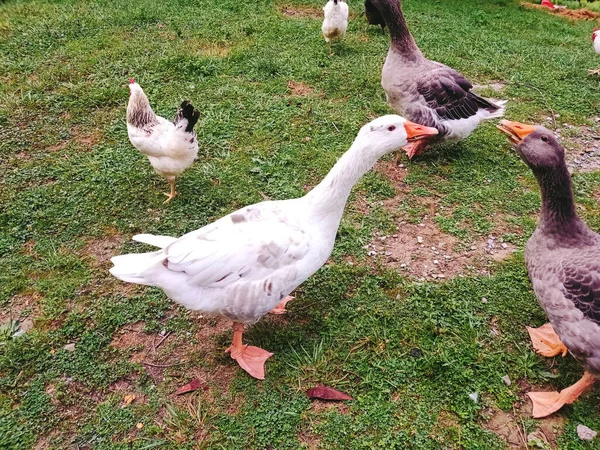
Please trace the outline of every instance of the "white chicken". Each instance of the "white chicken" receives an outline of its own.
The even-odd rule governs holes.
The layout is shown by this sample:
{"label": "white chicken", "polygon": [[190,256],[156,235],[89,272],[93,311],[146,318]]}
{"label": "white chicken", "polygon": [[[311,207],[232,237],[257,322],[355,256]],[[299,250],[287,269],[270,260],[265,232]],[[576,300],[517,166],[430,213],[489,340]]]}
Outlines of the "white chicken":
{"label": "white chicken", "polygon": [[191,103],[187,100],[182,103],[173,122],[156,115],[153,111],[147,98],[140,85],[131,78],[130,83],[130,98],[127,109],[127,128],[130,141],[134,147],[147,156],[154,170],[169,182],[171,188],[170,193],[164,193],[169,198],[163,203],[168,203],[178,194],[175,190],[175,178],[189,168],[197,157],[198,149],[196,133],[193,129],[199,118],[199,111],[194,109]]}
{"label": "white chicken", "polygon": [[323,9],[324,11],[324,19],[322,27],[322,32],[327,43],[329,43],[335,39],[341,39],[345,35],[348,24],[348,17],[349,13],[348,6],[344,0],[329,0]]}
{"label": "white chicken", "polygon": [[[592,40],[594,49],[597,54],[600,54],[600,30],[597,28],[595,28],[592,35]],[[590,75],[600,75],[600,69],[590,69],[589,72]]]}

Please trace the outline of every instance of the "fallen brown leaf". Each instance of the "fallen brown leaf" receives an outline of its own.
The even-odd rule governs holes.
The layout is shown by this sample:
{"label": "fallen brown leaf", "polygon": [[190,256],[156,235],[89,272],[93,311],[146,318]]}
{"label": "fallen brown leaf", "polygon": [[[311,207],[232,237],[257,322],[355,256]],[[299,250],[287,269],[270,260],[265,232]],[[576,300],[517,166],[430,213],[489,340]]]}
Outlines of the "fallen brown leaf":
{"label": "fallen brown leaf", "polygon": [[201,385],[200,381],[196,378],[189,383],[177,389],[176,394],[176,395],[180,395],[197,390],[200,386]]}
{"label": "fallen brown leaf", "polygon": [[328,386],[321,385],[310,389],[306,391],[307,396],[311,399],[333,400],[337,401],[352,400],[354,399],[352,397],[345,393]]}
{"label": "fallen brown leaf", "polygon": [[133,394],[127,394],[126,396],[125,394],[123,401],[125,405],[126,406],[132,403],[135,399],[135,395]]}

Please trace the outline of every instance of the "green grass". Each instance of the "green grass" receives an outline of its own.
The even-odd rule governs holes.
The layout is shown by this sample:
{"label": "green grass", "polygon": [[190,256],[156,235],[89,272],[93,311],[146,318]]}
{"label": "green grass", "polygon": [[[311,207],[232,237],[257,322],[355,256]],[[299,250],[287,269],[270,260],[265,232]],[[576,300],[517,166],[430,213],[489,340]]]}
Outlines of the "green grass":
{"label": "green grass", "polygon": [[[320,33],[322,1],[307,0],[77,1],[7,0],[0,5],[0,309],[33,319],[34,327],[19,338],[3,327],[0,337],[0,449],[49,448],[140,449],[253,448],[435,448],[506,449],[506,439],[485,428],[494,411],[518,412],[513,424],[532,432],[543,422],[527,419],[524,394],[529,385],[562,388],[579,378],[581,370],[571,357],[551,362],[532,353],[524,327],[541,325],[545,318],[531,290],[520,251],[485,274],[438,282],[418,282],[373,261],[364,248],[376,233],[392,233],[400,221],[419,223],[435,203],[439,229],[458,238],[460,248],[494,233],[522,249],[534,226],[540,203],[536,182],[491,123],[481,127],[465,142],[436,149],[409,163],[399,199],[391,209],[380,203],[395,196],[397,184],[380,172],[369,173],[354,190],[340,229],[332,261],[299,288],[287,318],[266,318],[247,331],[246,340],[274,352],[263,383],[249,378],[224,354],[231,332],[173,305],[159,290],[128,287],[108,276],[109,256],[138,249],[128,238],[138,232],[179,235],[200,227],[241,206],[261,200],[260,192],[278,200],[298,196],[317,183],[350,145],[362,123],[390,111],[379,83],[389,36],[367,26],[358,1],[350,5],[353,14],[345,41],[330,55]],[[593,24],[566,20],[520,6],[517,1],[405,0],[405,11],[415,38],[427,56],[453,66],[478,84],[505,82],[502,92],[484,89],[483,94],[508,99],[508,118],[538,122],[555,112],[561,124],[592,125],[600,103],[600,81],[587,77],[587,70],[600,64],[588,41]],[[201,159],[177,182],[180,195],[168,206],[161,205],[166,185],[128,141],[124,120],[130,76],[143,86],[156,112],[169,118],[184,97],[203,111],[197,129]],[[574,431],[579,422],[600,431],[600,394],[596,392],[560,412],[557,449],[600,448],[599,440],[583,444]],[[575,193],[583,216],[595,229],[600,229],[599,174],[576,174]],[[350,393],[356,399],[345,406],[312,406],[303,391],[321,382]],[[163,329],[171,335],[149,360],[178,360],[182,365],[157,370],[139,363]],[[204,388],[183,398],[174,396],[175,389],[201,373]],[[289,96],[288,81],[306,83],[313,91],[302,97]],[[281,13],[285,6],[315,13],[291,18]],[[140,339],[131,345],[110,345],[133,336]],[[126,393],[137,395],[132,405],[122,404]],[[511,387],[501,382],[504,374],[512,379]],[[468,396],[478,392],[477,404]]]}

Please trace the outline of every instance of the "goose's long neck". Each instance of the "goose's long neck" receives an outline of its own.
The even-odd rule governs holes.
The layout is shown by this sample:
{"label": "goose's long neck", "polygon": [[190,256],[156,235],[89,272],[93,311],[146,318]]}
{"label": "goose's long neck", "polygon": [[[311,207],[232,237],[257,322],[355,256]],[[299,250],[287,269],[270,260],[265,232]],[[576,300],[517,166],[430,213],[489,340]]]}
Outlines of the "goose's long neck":
{"label": "goose's long neck", "polygon": [[565,164],[563,162],[560,166],[542,170],[538,169],[533,169],[541,188],[542,200],[541,219],[540,224],[546,231],[558,231],[573,232],[583,224],[576,213],[571,181],[571,177]]}
{"label": "goose's long neck", "polygon": [[400,0],[377,0],[378,7],[389,29],[393,48],[398,52],[404,55],[422,56],[422,55],[415,41],[410,32],[401,7]]}
{"label": "goose's long neck", "polygon": [[348,151],[341,157],[323,180],[304,197],[308,203],[314,217],[318,220],[330,221],[339,224],[347,200],[352,188],[366,172],[370,170],[376,162],[380,155],[373,151],[369,151],[370,143],[358,137]]}

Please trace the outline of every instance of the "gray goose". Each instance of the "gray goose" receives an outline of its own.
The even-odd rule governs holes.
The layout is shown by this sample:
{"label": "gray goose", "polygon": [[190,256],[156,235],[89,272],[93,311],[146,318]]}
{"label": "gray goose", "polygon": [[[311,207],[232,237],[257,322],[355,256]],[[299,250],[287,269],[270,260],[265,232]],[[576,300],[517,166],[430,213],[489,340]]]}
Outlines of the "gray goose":
{"label": "gray goose", "polygon": [[368,0],[370,7],[376,8],[390,30],[391,44],[382,72],[382,86],[386,93],[387,100],[391,107],[399,114],[414,122],[437,129],[440,133],[436,137],[412,143],[404,148],[409,158],[424,151],[428,145],[442,141],[456,141],[466,138],[483,120],[500,117],[504,114],[504,101],[494,103],[471,92],[472,84],[461,74],[448,66],[425,58],[419,49],[410,33],[400,5],[399,0]]}
{"label": "gray goose", "polygon": [[577,383],[559,392],[533,392],[528,394],[533,404],[533,417],[538,418],[547,416],[559,410],[563,405],[572,403],[600,377],[600,235],[589,229],[576,213],[573,197],[571,180],[564,158],[564,149],[550,131],[540,126],[534,126],[503,120],[498,127],[514,145],[518,154],[532,170],[541,187],[542,205],[538,226],[526,245],[525,260],[534,291],[550,322],[541,328],[528,328],[535,350],[545,356],[565,355],[567,349],[585,368],[585,374]]}

